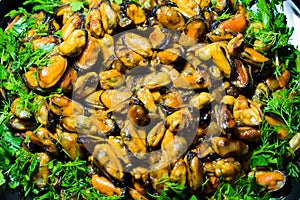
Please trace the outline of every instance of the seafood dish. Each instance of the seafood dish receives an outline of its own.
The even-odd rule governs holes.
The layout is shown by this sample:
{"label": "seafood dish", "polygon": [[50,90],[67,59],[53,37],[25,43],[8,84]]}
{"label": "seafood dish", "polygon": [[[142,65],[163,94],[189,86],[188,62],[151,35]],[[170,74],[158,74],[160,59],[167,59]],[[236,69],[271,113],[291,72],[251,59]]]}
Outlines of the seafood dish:
{"label": "seafood dish", "polygon": [[207,199],[257,199],[282,198],[287,195],[300,174],[299,156],[300,140],[300,52],[288,41],[294,30],[286,26],[286,17],[278,8],[283,1],[218,0],[60,0],[26,0],[21,7],[6,14],[10,20],[0,32],[0,112],[0,153],[3,158],[0,165],[0,186],[18,191],[21,198],[30,196],[34,199]]}

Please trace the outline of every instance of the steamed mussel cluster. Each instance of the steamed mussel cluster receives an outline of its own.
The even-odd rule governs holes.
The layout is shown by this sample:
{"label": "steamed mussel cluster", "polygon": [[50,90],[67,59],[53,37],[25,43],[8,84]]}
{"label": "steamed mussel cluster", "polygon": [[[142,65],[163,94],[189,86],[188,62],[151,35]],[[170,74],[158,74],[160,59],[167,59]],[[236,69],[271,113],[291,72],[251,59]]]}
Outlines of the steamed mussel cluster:
{"label": "steamed mussel cluster", "polygon": [[[24,137],[23,147],[33,152],[39,152],[40,165],[44,165],[53,158],[68,156],[73,161],[78,156],[82,159],[88,159],[93,169],[91,173],[93,186],[102,193],[108,195],[125,195],[134,199],[150,199],[149,193],[159,193],[165,188],[165,184],[156,184],[162,177],[169,176],[171,182],[186,185],[189,191],[197,195],[208,195],[216,190],[221,181],[233,182],[237,178],[250,172],[249,161],[251,150],[260,139],[259,126],[264,118],[273,125],[282,123],[270,116],[263,116],[261,101],[265,94],[280,88],[285,88],[289,80],[290,74],[286,69],[278,79],[273,74],[275,64],[266,56],[246,44],[244,32],[250,25],[260,29],[262,24],[249,22],[247,10],[240,4],[227,0],[174,0],[170,1],[150,0],[147,4],[140,0],[141,6],[133,2],[125,1],[119,5],[114,2],[103,0],[88,0],[88,7],[80,12],[73,12],[67,0],[51,15],[41,12],[35,15],[37,22],[47,24],[48,36],[37,36],[34,31],[29,31],[27,40],[32,40],[34,49],[46,44],[54,44],[49,66],[33,66],[21,75],[27,87],[40,95],[35,100],[41,104],[35,113],[18,109],[18,98],[13,101],[11,108],[13,115],[9,122],[10,127]],[[261,171],[255,175],[259,183],[265,185],[270,190],[277,190],[285,181],[284,175],[278,171]],[[49,172],[46,167],[36,173],[37,186],[42,189],[47,183]],[[7,30],[22,19],[22,15],[17,15],[9,25]],[[219,16],[228,11],[232,14],[227,20],[220,20]],[[282,138],[286,137],[286,131],[281,131],[278,137]],[[266,50],[271,47],[260,45],[261,50]],[[57,32],[61,32],[61,37],[57,37]],[[206,181],[203,191],[201,185]]]}

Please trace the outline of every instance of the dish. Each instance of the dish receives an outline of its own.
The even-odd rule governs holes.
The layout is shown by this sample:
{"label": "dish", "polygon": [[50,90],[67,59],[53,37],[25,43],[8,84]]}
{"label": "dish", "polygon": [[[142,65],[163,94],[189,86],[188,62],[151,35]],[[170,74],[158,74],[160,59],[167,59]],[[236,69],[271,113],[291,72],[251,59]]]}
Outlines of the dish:
{"label": "dish", "polygon": [[[189,151],[193,149],[192,147],[188,152],[189,152],[185,157],[184,155],[180,155],[182,159],[180,160],[181,163],[178,164],[180,166],[185,166],[192,162],[203,162],[204,163],[205,173],[213,173],[217,174],[217,167],[213,167],[211,170],[213,171],[209,171],[209,165],[223,165],[219,163],[222,163],[229,166],[236,166],[236,169],[239,171],[242,168],[238,166],[241,164],[234,159],[234,160],[225,157],[228,157],[229,155],[244,154],[243,151],[245,150],[245,154],[247,153],[249,146],[243,142],[238,142],[226,137],[213,137],[209,138],[209,143],[213,144],[213,152],[210,151],[207,155],[211,153],[214,154],[215,157],[217,153],[217,157],[222,157],[217,159],[216,161],[209,161],[211,158],[208,158],[208,161],[206,161],[203,158],[207,156],[201,157],[202,152],[200,151],[201,147],[200,146],[196,148],[196,151]],[[94,161],[92,163],[98,167],[95,168],[96,170],[102,169],[102,172],[93,172],[95,174],[93,176],[94,183],[92,182],[92,185],[97,187],[102,193],[107,193],[112,191],[103,191],[103,188],[100,187],[98,184],[101,184],[104,181],[110,182],[107,180],[107,177],[111,177],[115,182],[119,182],[115,180],[124,181],[124,175],[119,175],[127,171],[123,169],[117,171],[117,174],[115,172],[115,166],[119,166],[118,161],[117,164],[115,164],[108,166],[107,163],[105,165],[102,162],[103,159],[107,159],[107,157],[111,157],[108,159],[108,162],[112,162],[112,157],[118,154],[115,152],[115,154],[109,154],[109,152],[116,151],[117,147],[116,148],[111,149],[110,145],[122,144],[117,141],[117,143],[114,143],[115,139],[118,139],[113,134],[115,133],[111,132],[108,133],[108,136],[113,136],[112,141],[110,141],[109,145],[103,143],[102,138],[101,141],[98,138],[96,139],[100,141],[97,142],[98,144],[90,149],[89,144],[92,143],[91,141],[95,139],[95,137],[91,137],[90,134],[86,134],[86,130],[83,129],[79,131],[83,131],[81,135],[81,143],[75,143],[75,146],[72,146],[76,148],[81,148],[82,146],[81,144],[84,144],[86,148],[91,151],[90,152],[93,155],[92,158]],[[149,122],[149,117],[144,118],[145,115],[143,114],[142,118],[136,114],[138,113],[137,110],[141,111],[147,114],[150,111],[151,114],[155,113],[156,111],[150,111],[152,108],[151,105],[147,104],[147,101],[144,102],[141,105],[140,102],[144,97],[148,95],[149,91],[151,90],[151,92],[159,91],[158,95],[164,96],[163,100],[167,99],[165,95],[165,91],[159,91],[162,86],[165,87],[168,86],[170,81],[168,83],[165,83],[169,79],[170,75],[166,75],[169,71],[172,71],[172,68],[166,68],[167,70],[164,71],[158,70],[159,77],[157,74],[150,71],[145,78],[146,79],[136,80],[142,84],[137,86],[134,81],[129,82],[129,85],[134,85],[132,87],[129,87],[130,91],[133,91],[133,93],[137,93],[134,96],[137,95],[137,99],[135,97],[129,97],[132,98],[132,101],[129,103],[129,111],[133,109],[134,111],[133,116],[129,113],[129,120],[139,126],[146,126],[151,122]],[[156,40],[151,41],[151,44],[149,43],[148,39],[145,39],[142,35],[146,33],[139,30],[135,30],[135,32],[129,32],[119,35],[114,39],[117,41],[115,48],[119,48],[120,51],[115,52],[119,60],[121,60],[122,64],[130,69],[136,65],[136,63],[133,64],[127,60],[123,59],[122,51],[124,51],[124,48],[127,52],[134,54],[134,51],[136,53],[135,56],[143,55],[145,57],[151,57],[153,52],[152,52],[153,46]],[[37,151],[34,148],[45,147],[44,142],[50,142],[48,143],[49,146],[46,145],[47,148],[46,150],[48,154],[50,154],[51,157],[53,156],[55,157],[58,150],[58,146],[54,145],[53,139],[58,142],[67,153],[66,154],[69,155],[71,159],[76,161],[76,152],[74,156],[74,152],[68,148],[68,143],[66,147],[66,143],[65,144],[61,142],[64,141],[64,136],[60,134],[60,132],[56,132],[54,136],[47,132],[47,130],[43,129],[43,127],[39,127],[39,129],[35,130],[37,131],[25,132],[25,135],[22,135],[26,141],[26,137],[28,141],[28,138],[30,139],[32,146],[26,142],[24,144],[27,145],[27,148]],[[23,74],[23,78],[27,84],[29,84],[29,87],[32,90],[37,92],[44,92],[40,90],[41,87],[43,89],[51,88],[53,85],[50,84],[56,84],[53,81],[47,81],[47,79],[44,80],[40,78],[43,76],[43,70],[47,70],[48,68],[37,69],[38,71],[34,71],[35,69],[33,68],[33,71],[30,70]],[[231,181],[231,175],[227,176],[224,175],[225,171],[223,171],[220,168],[221,174],[224,174],[219,176],[213,175],[211,176],[207,174],[202,177],[202,174],[204,169],[202,169],[201,165],[196,165],[196,171],[198,175],[196,175],[196,181],[193,178],[191,178],[192,173],[195,173],[194,168],[192,170],[187,168],[186,170],[189,170],[187,174],[190,178],[184,180],[189,181],[187,185],[192,191],[198,189],[202,183],[202,180],[198,179],[206,178],[209,184],[206,184],[205,187],[209,187],[209,184],[211,184],[212,187],[215,185],[212,181],[211,178],[215,180],[220,180],[221,178],[228,178],[228,181]],[[180,110],[181,116],[187,117],[187,122],[203,117],[200,115],[199,117],[197,113],[194,113],[193,117],[189,117],[190,111],[183,112],[182,108],[172,108],[176,110],[171,110],[171,114],[161,114],[165,116],[160,118],[167,118],[166,123],[169,123],[166,127],[168,128],[171,133],[169,134],[171,138],[177,138],[178,140],[172,140],[171,143],[176,143],[176,141],[179,142],[180,145],[185,146],[181,141],[185,141],[186,144],[186,135],[183,140],[182,140],[181,133],[178,133],[181,131],[177,130],[178,128],[177,126],[174,126],[171,130],[174,121],[171,120],[168,122],[168,117],[172,119],[170,116],[173,116],[173,114]],[[117,74],[118,72],[114,71],[113,69],[108,70],[110,74],[109,75],[103,74],[107,72],[101,72],[102,75],[100,76],[100,84],[102,89],[104,89],[103,93],[101,93],[101,97],[102,102],[107,109],[114,109],[109,111],[117,115],[120,114],[120,111],[115,110],[116,109],[114,106],[111,108],[110,103],[104,103],[105,96],[102,94],[109,95],[107,91],[110,91],[108,89],[121,86],[118,84],[120,79],[117,78],[121,76],[114,77],[115,80],[113,83],[110,80],[103,79],[103,77],[108,76],[112,73]],[[228,105],[226,106],[215,105],[212,112],[215,112],[216,117],[218,113],[222,112],[221,117],[216,119],[215,124],[219,126],[225,122],[222,116],[226,116],[228,108],[225,107],[230,106],[236,107],[240,105],[240,103],[245,102],[244,97],[242,96],[247,95],[242,93],[242,91],[239,91],[239,93],[244,95],[238,95],[235,98],[237,99],[233,100],[233,103],[229,103],[231,98],[230,96],[228,99],[224,99],[226,103],[223,102],[224,105]],[[90,73],[81,73],[81,72],[87,69],[85,67],[91,67],[93,64],[89,66],[86,65],[86,62],[84,62],[84,65],[80,65],[81,63],[78,62],[76,63],[77,68],[81,68],[81,70],[78,71],[79,77],[84,77],[82,84],[80,84],[78,86],[75,85],[75,89],[73,90],[72,96],[74,101],[74,98],[77,98],[78,102],[81,99],[90,94],[83,94],[84,92],[89,91],[86,88],[89,89],[88,84],[84,90],[80,89],[82,85],[86,83],[84,81],[90,78],[95,78],[96,76],[93,74],[93,72]],[[140,151],[135,152],[135,147],[144,142],[141,139],[140,142],[135,143],[134,147],[130,149],[130,144],[128,140],[126,144],[126,131],[124,131],[124,127],[128,129],[134,129],[132,125],[126,125],[130,122],[126,121],[125,125],[120,122],[123,118],[118,120],[114,118],[115,121],[119,121],[120,124],[117,124],[121,127],[124,135],[122,136],[122,132],[121,132],[121,137],[123,137],[123,141],[130,151],[127,151],[134,154],[134,156],[129,159],[133,159],[133,157],[136,157],[137,159],[136,161],[143,161],[143,158],[145,157],[145,153],[140,154]],[[224,47],[224,44],[216,42],[208,45],[194,46],[195,49],[191,50],[190,48],[187,52],[192,52],[192,51],[198,52],[196,53],[199,56],[203,55],[204,52],[208,50],[210,51],[216,51],[216,53],[224,54],[224,49],[227,49],[228,47]],[[60,45],[57,47],[60,48],[60,53],[67,57],[77,56],[79,46],[75,46],[74,51],[71,51],[68,48],[75,44],[71,42],[70,45],[65,45],[65,43],[69,42],[66,30],[62,32],[62,37],[65,37],[64,41],[65,43],[60,43]],[[239,65],[241,70],[243,70],[238,72],[238,74],[242,72],[245,73],[243,76],[246,76],[246,82],[241,81],[243,79],[239,80],[239,82],[236,82],[236,79],[230,80],[230,83],[237,87],[243,88],[244,87],[248,87],[250,75],[248,74],[247,70],[246,72],[244,71],[246,68],[241,65],[240,61],[234,61],[234,65],[238,69]],[[50,109],[55,115],[61,115],[59,112],[66,112],[62,110],[62,111],[59,111],[59,104],[61,101],[70,102],[70,99],[65,97],[54,95],[49,97],[49,104],[52,104],[52,106],[55,104],[55,106]],[[217,71],[222,72],[225,78],[233,78],[231,77],[231,72],[227,70],[232,70],[231,66],[226,68],[226,64],[223,66],[224,62],[226,63],[226,52],[223,60],[223,64],[216,64],[219,62],[217,60],[223,57],[218,55],[218,58],[213,58],[214,62],[216,65],[214,66]],[[179,46],[179,48],[176,47],[172,49],[170,46],[168,46],[169,52],[163,49],[159,50],[160,55],[158,55],[159,60],[161,64],[169,65],[170,63],[167,62],[173,62],[168,60],[171,54],[168,54],[167,59],[163,60],[165,58],[163,57],[164,54],[171,52],[182,51]],[[184,84],[184,81],[188,79],[181,79],[181,81],[172,80],[174,82],[172,83],[174,87],[184,88],[184,89],[191,91],[191,87],[201,85],[197,82],[194,86],[191,81],[189,84]],[[74,128],[68,126],[68,120],[74,120],[75,119],[73,115],[72,118],[67,118],[69,116],[65,114],[61,118],[60,125],[64,127],[64,130],[72,132]],[[242,128],[245,128],[244,125],[257,126],[257,124],[251,124],[256,123],[256,121],[247,122],[243,121],[243,118],[240,118],[234,114],[235,115],[235,120],[238,119],[239,126],[237,126],[237,129],[242,131],[243,129],[240,129],[240,125]],[[137,191],[138,188],[132,189],[133,186],[130,186],[130,188],[125,190],[127,190],[127,194],[124,195],[142,195],[138,197],[143,198],[143,194],[139,194]],[[18,106],[18,101],[14,100],[14,103],[12,103],[12,110],[15,115],[26,114],[26,110],[24,112],[16,112]],[[38,78],[38,87],[35,86],[35,80],[34,79],[31,80],[30,76],[27,76],[28,73],[34,74],[34,73],[41,73]],[[163,188],[160,188],[154,183],[158,180],[152,180],[155,179],[155,174],[152,174],[151,180],[153,184],[152,185],[147,185],[148,188],[150,186],[159,191],[160,190],[164,191]],[[122,183],[119,183],[121,185],[111,186],[112,188],[117,187],[118,188],[112,189],[113,193],[120,194],[121,192],[120,188],[123,188]],[[79,30],[75,33],[71,32],[71,34],[77,35],[82,35],[77,38],[80,41],[84,40],[85,33]],[[230,148],[229,154],[227,154],[228,152],[222,152],[224,149],[222,149],[222,144],[226,143],[229,144]],[[49,155],[46,154],[39,154],[42,163],[42,157],[47,164],[48,162],[51,163],[52,161],[49,162]],[[211,35],[208,35],[209,39],[213,41],[218,40],[218,35],[211,32]],[[242,48],[245,52],[243,52],[246,57],[246,53],[255,53],[255,54],[259,52],[255,51],[250,48],[246,49]],[[158,87],[156,83],[154,85],[153,80],[159,79],[160,77],[165,76],[166,78],[163,79],[162,82],[159,82],[160,85]],[[194,97],[188,100],[192,100],[195,97],[197,99],[198,95],[207,95],[207,92],[201,93],[196,92],[196,94],[188,94]],[[162,18],[159,19],[161,23],[165,23],[164,26],[169,26],[169,28],[177,29],[178,27],[171,26],[170,24],[166,24],[165,20]],[[23,117],[19,116],[17,118],[11,118],[9,122],[11,126],[18,130],[18,127],[14,126],[15,124],[11,121],[19,118],[19,119]],[[229,22],[224,19],[228,18],[228,16],[224,15],[222,20],[221,17],[221,14],[218,15],[220,21],[224,20],[223,26],[226,26],[225,24]],[[55,57],[52,63],[55,63],[57,60],[61,61],[61,63],[64,63],[65,61],[62,57]],[[161,33],[153,32],[158,29],[153,29],[149,31],[149,38],[151,34],[156,36],[157,33],[159,35]],[[269,119],[271,122],[270,123],[280,124],[281,122],[276,121],[271,115]],[[244,58],[245,60],[242,61],[250,64],[257,65],[257,63],[253,63],[253,60],[247,60],[247,57]],[[193,104],[192,107],[201,110],[204,105]],[[122,93],[123,96],[123,92],[126,97],[126,90],[120,90],[117,96],[115,96],[111,99],[115,100],[118,95]],[[175,33],[171,33],[171,40],[173,40],[175,35],[175,38],[180,38],[181,36]],[[256,129],[251,127],[245,127],[248,128],[245,133],[250,130],[251,133],[255,133]],[[156,15],[159,15],[159,12],[163,12],[162,6],[157,8],[158,10],[155,10]],[[252,99],[252,104],[254,107],[248,108],[242,110],[248,110],[250,112],[250,110],[256,109],[253,103],[255,99]],[[76,15],[71,16],[73,17],[72,20],[81,20],[81,16],[77,16]],[[286,79],[283,77],[283,83],[280,83],[281,85],[280,87],[285,87],[287,83],[284,80]],[[105,3],[101,3],[102,6],[106,6],[105,9],[107,14],[107,9],[110,9],[109,4],[104,5]],[[64,165],[59,159],[52,162],[55,162],[55,164]],[[36,138],[36,135],[43,134],[43,140]],[[200,136],[197,136],[197,143],[201,140],[201,133],[199,133],[199,128],[198,133]],[[132,77],[130,72],[128,76],[125,76],[127,79],[133,78],[134,79],[136,75]],[[259,153],[259,151],[256,151],[257,154],[260,154],[261,158],[264,157],[265,152]],[[231,148],[233,146],[240,148],[237,151],[232,151],[233,149]],[[77,9],[83,9],[80,6],[85,6],[83,4],[76,5]],[[87,16],[87,20],[89,17],[91,18],[97,14],[97,9],[93,15]],[[259,57],[263,58],[263,61],[268,59],[260,54],[257,54]],[[230,127],[223,127],[225,133],[222,133],[226,136],[227,132],[225,129],[230,128]],[[277,173],[277,175],[282,176],[281,172],[277,172],[273,171],[269,173]],[[78,120],[86,120],[86,118],[84,117],[75,118]],[[280,136],[285,137],[286,131],[278,131],[284,135]],[[149,145],[155,150],[155,145],[150,143],[148,140]],[[107,27],[105,28],[105,32],[109,33],[111,30]],[[191,141],[187,141],[192,144],[195,137],[192,135]],[[139,64],[144,65],[144,60],[140,59]],[[54,170],[54,168],[50,168],[53,167],[53,164],[49,164],[49,169]],[[178,90],[176,95],[173,96],[178,96],[177,94],[182,94],[181,90]],[[52,25],[56,34],[57,30],[55,30],[55,23],[52,23]],[[97,32],[92,32],[91,26],[89,32],[91,32],[97,36]],[[47,184],[42,182],[41,185],[38,185],[39,187],[45,187],[45,185],[42,184]],[[262,171],[262,175],[265,175],[270,172]],[[60,175],[62,176],[62,181],[66,180],[64,179],[65,173]],[[166,109],[167,112],[171,108],[168,106],[163,109]],[[68,7],[63,7],[59,9],[64,10],[64,9],[70,9]],[[141,75],[141,71],[136,71],[137,75]],[[72,102],[72,106],[78,106],[78,104]],[[203,147],[206,143],[202,141],[200,142]],[[211,97],[208,97],[210,103],[214,101],[211,99]],[[173,7],[165,6],[164,9],[168,9]],[[214,83],[219,83],[219,86],[222,85],[222,82],[214,82]],[[204,86],[205,89],[210,88],[211,86]],[[167,88],[168,94],[170,94],[170,88]],[[123,161],[126,165],[126,155]],[[164,38],[166,36],[163,31],[161,35],[163,35]],[[185,130],[189,130],[190,127],[188,125]],[[191,134],[196,133],[196,131],[190,131]],[[176,136],[172,134],[172,132],[177,132]],[[146,168],[146,170],[153,170],[153,168]],[[128,4],[122,6],[135,5],[135,4]],[[200,24],[202,19],[196,19],[198,22],[200,21]],[[81,52],[83,50],[83,46],[80,46]],[[151,155],[150,158],[155,157],[155,154]],[[170,162],[174,164],[173,162],[170,161],[171,158],[167,156]],[[129,163],[133,165],[134,162],[132,160]],[[142,70],[143,75],[145,74],[144,68]],[[146,111],[143,106],[148,106]],[[188,38],[184,39],[184,42],[188,41]],[[118,67],[118,64],[114,63],[115,67]],[[43,121],[38,121],[40,124],[43,124]],[[146,184],[147,181],[142,181],[143,184]],[[206,79],[204,78],[204,83],[207,83]],[[273,85],[268,85],[269,88],[274,86]],[[209,149],[209,147],[204,146],[205,149]],[[134,173],[133,178],[135,175],[138,175],[138,173]],[[193,89],[203,89],[203,88],[193,88]],[[177,164],[178,157],[175,158]],[[166,181],[166,179],[163,179],[159,181]],[[200,99],[203,99],[205,97],[201,96]],[[155,103],[162,106],[166,105]],[[85,140],[85,143],[82,143],[82,140]],[[167,151],[173,151],[173,148]],[[275,152],[278,147],[275,146]],[[145,152],[150,152],[149,150],[145,150]],[[90,133],[91,127],[88,128]],[[167,149],[168,145],[163,148]],[[104,105],[96,105],[100,107]],[[150,198],[148,194],[144,194]],[[207,116],[207,111],[204,111]],[[101,174],[101,177],[96,174]],[[56,43],[56,40],[54,39],[54,43]],[[205,60],[205,58],[201,58],[202,60]],[[148,74],[150,78],[147,79]],[[215,81],[219,78],[213,79]],[[111,120],[112,118],[109,117],[108,119]],[[115,124],[113,123],[113,127],[115,127]],[[195,148],[197,145],[193,144]],[[186,152],[187,150],[184,149],[183,151]],[[239,26],[238,28],[244,28]],[[186,44],[188,47],[190,44]],[[152,46],[149,49],[148,46]],[[213,57],[213,54],[209,56]],[[154,66],[154,70],[157,70]],[[258,80],[257,77],[254,80]],[[217,98],[217,96],[214,96],[214,98]],[[93,109],[99,109],[98,107]],[[91,114],[93,111],[89,111]],[[101,130],[101,127],[97,128]],[[235,136],[235,137],[241,137],[241,136]],[[265,141],[267,143],[269,142],[267,140]],[[190,145],[186,145],[189,148]],[[117,153],[123,153],[122,151]],[[131,169],[137,169],[137,168],[131,168]],[[176,61],[177,57],[174,58]],[[227,184],[226,187],[230,186]],[[235,31],[235,29],[230,31]],[[98,49],[94,48],[92,50]],[[59,68],[57,70],[62,70]],[[63,93],[68,93],[63,91]],[[260,115],[255,115],[256,117]],[[231,123],[236,123],[236,121]],[[235,134],[240,134],[235,132]],[[200,152],[197,151],[198,148]],[[29,157],[33,155],[30,154]],[[277,155],[275,155],[275,160]],[[121,163],[121,168],[123,167]],[[200,195],[196,193],[195,195]],[[191,71],[193,68],[190,68]],[[228,91],[225,92],[228,94]],[[230,121],[227,121],[228,124]],[[56,14],[59,12],[58,10]],[[241,32],[239,30],[237,32]],[[229,37],[231,37],[229,33]],[[170,40],[167,36],[168,40]],[[203,53],[199,53],[199,51]],[[87,61],[83,59],[83,61]],[[186,92],[184,97],[186,96]],[[78,125],[78,123],[74,123]],[[160,165],[156,165],[161,167]],[[141,167],[145,169],[145,167]],[[257,172],[257,176],[259,173]],[[54,178],[58,178],[54,176]],[[282,180],[282,182],[286,182]],[[210,190],[206,188],[206,190]],[[111,61],[114,62],[115,60]],[[185,71],[186,67],[184,68]],[[164,182],[166,185],[167,183]],[[233,18],[235,20],[236,18]],[[202,24],[203,26],[206,26]],[[101,35],[102,33],[99,33]],[[238,37],[235,38],[238,39]],[[72,39],[70,39],[70,42]],[[140,48],[142,46],[143,48]],[[268,47],[264,46],[266,48]],[[103,50],[103,47],[101,48]],[[76,80],[79,81],[79,79]],[[121,81],[123,83],[124,81]],[[234,94],[232,96],[235,96]],[[258,104],[259,102],[256,102]],[[118,103],[116,105],[119,105]],[[204,123],[200,121],[201,123]],[[132,132],[129,131],[132,134]],[[166,135],[167,133],[164,133]],[[41,142],[43,145],[41,145]],[[74,145],[74,143],[71,144]],[[103,150],[106,149],[106,151]],[[23,152],[26,155],[26,153]],[[65,157],[66,155],[63,155]],[[79,164],[81,161],[79,161]],[[42,168],[42,166],[39,167]],[[236,175],[239,176],[239,175],[235,174]],[[45,193],[49,195],[48,193]]]}

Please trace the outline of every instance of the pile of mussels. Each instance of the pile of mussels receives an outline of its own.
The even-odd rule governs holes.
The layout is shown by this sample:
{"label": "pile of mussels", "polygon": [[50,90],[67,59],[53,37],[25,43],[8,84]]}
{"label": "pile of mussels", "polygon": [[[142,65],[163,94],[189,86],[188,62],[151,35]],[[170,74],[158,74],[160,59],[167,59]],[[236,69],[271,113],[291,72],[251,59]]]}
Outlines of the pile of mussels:
{"label": "pile of mussels", "polygon": [[[263,116],[261,99],[266,92],[286,87],[291,73],[286,69],[278,79],[274,75],[274,65],[270,59],[246,44],[244,38],[245,30],[251,25],[260,29],[263,24],[250,22],[247,10],[239,3],[235,6],[232,1],[216,1],[213,6],[211,0],[174,0],[168,1],[150,0],[150,4],[143,7],[133,2],[124,2],[120,4],[104,0],[88,0],[88,9],[81,12],[73,12],[68,2],[57,8],[52,16],[43,12],[36,13],[37,23],[48,24],[48,36],[37,36],[33,30],[27,34],[36,49],[45,44],[55,44],[50,56],[49,66],[33,66],[21,75],[28,88],[43,96],[60,88],[62,92],[42,98],[42,103],[36,113],[30,113],[26,110],[18,111],[18,98],[14,100],[11,106],[12,117],[9,122],[9,126],[27,140],[21,145],[29,151],[38,153],[41,166],[36,174],[36,184],[40,189],[46,186],[50,172],[45,165],[53,158],[64,156],[66,151],[72,161],[78,156],[89,161],[93,170],[91,174],[93,186],[102,193],[108,195],[123,195],[125,185],[133,199],[148,199],[148,191],[160,193],[166,185],[155,183],[166,175],[170,177],[170,181],[185,185],[192,192],[197,193],[206,179],[203,194],[213,193],[218,187],[221,180],[231,182],[242,175],[252,173],[249,164],[252,145],[260,141],[260,125],[264,119],[274,125],[282,123],[270,116]],[[262,170],[255,173],[256,180],[270,191],[278,190],[286,180],[283,172]],[[234,14],[222,22],[217,18],[228,9]],[[11,29],[15,23],[22,19],[22,15],[17,15],[9,24],[6,29]],[[287,131],[281,131],[277,137],[286,138]],[[53,35],[60,30],[61,38]]]}

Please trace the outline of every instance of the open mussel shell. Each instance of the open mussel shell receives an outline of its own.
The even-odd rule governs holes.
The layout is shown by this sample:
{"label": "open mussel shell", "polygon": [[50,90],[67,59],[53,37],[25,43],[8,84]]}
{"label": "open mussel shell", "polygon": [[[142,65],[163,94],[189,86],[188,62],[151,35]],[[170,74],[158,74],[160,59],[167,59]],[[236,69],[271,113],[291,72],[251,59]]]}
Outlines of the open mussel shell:
{"label": "open mussel shell", "polygon": [[285,173],[281,171],[277,170],[271,171],[264,170],[260,171],[251,172],[247,175],[250,176],[255,177],[257,183],[266,187],[267,191],[271,192],[275,192],[280,190],[283,189],[287,181],[287,178]]}
{"label": "open mussel shell", "polygon": [[[239,60],[236,59],[231,62],[231,76],[230,74],[231,80],[231,84],[235,86],[240,89],[245,90],[243,89],[249,89],[254,90],[255,88],[254,89],[251,67],[250,65],[246,66]],[[248,90],[246,91],[249,92]]]}
{"label": "open mussel shell", "polygon": [[197,41],[203,37],[207,30],[207,26],[205,21],[201,16],[197,15],[194,16],[194,17],[189,20],[188,21],[185,26],[184,31],[185,34],[189,37],[195,41]]}

